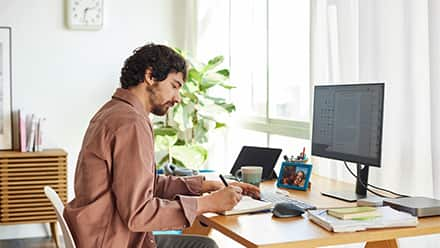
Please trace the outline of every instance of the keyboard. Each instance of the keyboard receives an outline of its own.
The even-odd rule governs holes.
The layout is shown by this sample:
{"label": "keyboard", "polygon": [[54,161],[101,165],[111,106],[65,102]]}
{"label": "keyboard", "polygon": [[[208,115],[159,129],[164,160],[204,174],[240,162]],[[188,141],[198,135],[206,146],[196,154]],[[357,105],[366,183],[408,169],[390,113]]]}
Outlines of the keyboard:
{"label": "keyboard", "polygon": [[281,202],[290,202],[297,206],[305,211],[308,210],[312,210],[316,209],[316,206],[311,205],[302,201],[289,197],[286,195],[280,193],[267,191],[264,191],[260,193],[261,200],[274,203],[275,204]]}

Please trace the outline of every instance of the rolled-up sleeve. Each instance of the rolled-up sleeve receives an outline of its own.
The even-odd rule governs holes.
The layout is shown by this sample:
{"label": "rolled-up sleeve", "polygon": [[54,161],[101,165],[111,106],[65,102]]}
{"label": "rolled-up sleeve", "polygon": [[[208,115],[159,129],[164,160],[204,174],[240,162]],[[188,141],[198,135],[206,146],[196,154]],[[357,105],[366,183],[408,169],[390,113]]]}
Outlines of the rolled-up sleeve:
{"label": "rolled-up sleeve", "polygon": [[181,177],[169,176],[157,175],[156,188],[155,196],[167,199],[174,199],[176,195],[180,194],[185,195],[200,195],[204,178],[203,176],[195,176]]}
{"label": "rolled-up sleeve", "polygon": [[[156,195],[156,186],[162,193],[170,188],[174,195],[178,193],[189,193],[198,194],[200,191],[201,179],[180,179],[159,180],[155,186],[154,157],[153,136],[151,130],[144,123],[136,120],[118,128],[115,132],[112,144],[113,148],[113,176],[112,189],[114,193],[117,209],[123,222],[127,224],[128,228],[132,231],[141,232],[157,230],[178,229],[186,227],[192,224],[196,216],[197,204],[197,198],[182,196],[174,199],[171,197],[164,199]],[[184,184],[183,190],[177,190]],[[166,193],[165,196],[173,195]],[[172,183],[174,180],[179,183]]]}

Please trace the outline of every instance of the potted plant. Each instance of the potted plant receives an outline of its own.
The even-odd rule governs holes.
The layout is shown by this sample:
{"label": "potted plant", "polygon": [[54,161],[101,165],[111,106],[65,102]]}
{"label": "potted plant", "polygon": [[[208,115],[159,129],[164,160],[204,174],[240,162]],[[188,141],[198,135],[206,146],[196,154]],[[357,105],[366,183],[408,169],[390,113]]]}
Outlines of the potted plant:
{"label": "potted plant", "polygon": [[189,62],[189,67],[187,79],[180,92],[181,98],[181,102],[175,105],[164,118],[154,119],[155,150],[158,161],[157,166],[160,167],[167,163],[172,163],[178,166],[194,169],[199,169],[206,161],[208,157],[208,151],[206,147],[210,131],[214,129],[222,128],[226,126],[226,121],[230,113],[235,110],[235,105],[227,101],[225,98],[213,95],[212,90],[215,88],[221,88],[229,90],[235,87],[228,83],[229,77],[229,69],[218,69],[224,60],[224,56],[217,56],[211,59],[206,63],[199,63],[185,54],[181,50],[175,49]]}

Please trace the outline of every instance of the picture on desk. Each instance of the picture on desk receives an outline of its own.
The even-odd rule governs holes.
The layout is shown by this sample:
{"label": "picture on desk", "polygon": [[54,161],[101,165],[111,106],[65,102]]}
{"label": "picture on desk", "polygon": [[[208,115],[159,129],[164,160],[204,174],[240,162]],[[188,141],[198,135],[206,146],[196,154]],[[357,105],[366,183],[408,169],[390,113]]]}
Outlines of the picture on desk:
{"label": "picture on desk", "polygon": [[283,162],[280,171],[277,183],[278,187],[301,190],[307,190],[311,173],[312,168],[311,164],[298,163],[290,162]]}

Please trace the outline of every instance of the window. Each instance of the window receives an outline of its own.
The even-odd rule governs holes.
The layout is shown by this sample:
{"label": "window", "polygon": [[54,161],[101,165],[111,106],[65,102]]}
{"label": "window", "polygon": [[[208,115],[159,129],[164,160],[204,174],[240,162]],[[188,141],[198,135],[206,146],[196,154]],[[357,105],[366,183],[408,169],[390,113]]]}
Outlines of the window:
{"label": "window", "polygon": [[309,139],[310,101],[309,56],[309,21],[310,17],[309,8],[309,1],[304,0],[300,1],[280,0],[271,1],[263,0],[239,0],[230,2],[230,55],[231,81],[239,87],[232,92],[232,98],[237,105],[237,111],[236,115],[241,117],[243,127],[270,134],[276,134],[305,139]]}
{"label": "window", "polygon": [[310,118],[309,113],[309,27],[309,1],[278,0],[269,2],[268,11],[268,53],[269,57],[268,59],[269,111],[269,118],[301,121],[308,122]]}
{"label": "window", "polygon": [[232,98],[237,105],[239,114],[246,113],[251,116],[265,118],[267,114],[267,41],[266,0],[241,0],[237,1],[231,1],[230,28],[230,54],[231,82],[238,86],[232,93]]}
{"label": "window", "polygon": [[[226,150],[228,164],[234,159],[233,153],[240,151],[239,147],[234,147],[230,144],[270,146],[286,148],[285,152],[292,155],[307,145],[310,134],[310,124],[311,88],[309,72],[310,6],[310,0],[236,0],[232,1],[206,0],[198,0],[198,57],[217,51],[229,56],[229,60],[224,62],[229,63],[231,75],[231,82],[238,87],[232,90],[230,96],[237,108],[234,114],[238,124],[230,130],[230,134],[240,131],[241,134],[228,135]],[[206,16],[210,12],[215,13],[216,17],[211,19]],[[228,36],[228,43],[224,42],[224,35]],[[258,137],[259,142],[255,143],[254,137]],[[244,133],[243,128],[249,131]],[[236,141],[239,136],[241,141]]]}

